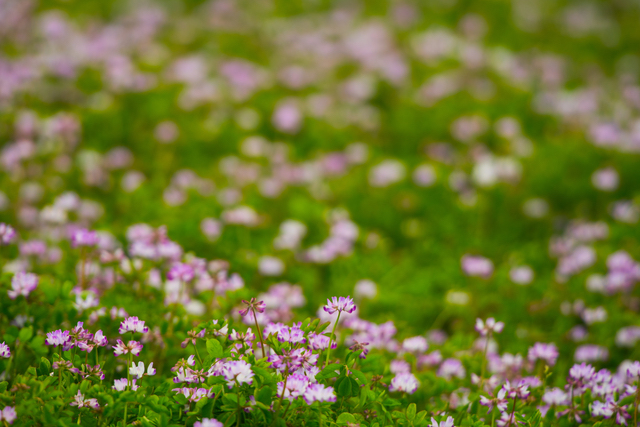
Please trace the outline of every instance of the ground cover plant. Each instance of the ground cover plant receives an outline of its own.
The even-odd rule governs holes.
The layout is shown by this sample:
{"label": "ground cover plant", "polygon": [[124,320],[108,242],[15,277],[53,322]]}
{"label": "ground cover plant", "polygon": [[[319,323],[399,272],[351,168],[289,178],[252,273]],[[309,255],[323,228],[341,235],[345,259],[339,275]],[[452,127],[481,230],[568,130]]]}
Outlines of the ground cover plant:
{"label": "ground cover plant", "polygon": [[640,55],[640,4],[631,0],[470,0],[396,1],[166,0],[97,2],[73,0],[0,0],[0,424],[26,426],[427,426],[432,427],[638,425],[640,366],[640,300],[637,285],[640,280]]}

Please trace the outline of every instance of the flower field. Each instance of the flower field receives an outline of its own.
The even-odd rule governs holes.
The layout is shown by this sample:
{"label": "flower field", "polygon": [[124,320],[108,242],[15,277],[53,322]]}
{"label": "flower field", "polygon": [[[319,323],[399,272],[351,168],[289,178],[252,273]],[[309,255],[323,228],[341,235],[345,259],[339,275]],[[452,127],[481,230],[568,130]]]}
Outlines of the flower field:
{"label": "flower field", "polygon": [[0,0],[0,422],[1,426],[376,427],[511,427],[640,425],[640,226],[640,3],[634,0],[145,0]]}

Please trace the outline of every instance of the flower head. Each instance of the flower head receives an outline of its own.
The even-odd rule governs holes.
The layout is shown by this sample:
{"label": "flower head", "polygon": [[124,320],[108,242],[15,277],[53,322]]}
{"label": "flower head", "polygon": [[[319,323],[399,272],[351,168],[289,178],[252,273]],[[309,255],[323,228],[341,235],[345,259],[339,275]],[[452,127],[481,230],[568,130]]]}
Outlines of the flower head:
{"label": "flower head", "polygon": [[219,421],[213,418],[203,418],[202,421],[196,421],[193,426],[194,427],[221,427],[225,426]]}
{"label": "flower head", "polygon": [[28,297],[31,292],[37,288],[38,282],[38,277],[36,274],[23,272],[19,272],[14,275],[11,281],[12,289],[8,291],[9,298],[14,299],[20,295]]}
{"label": "flower head", "polygon": [[556,346],[552,343],[547,344],[538,342],[531,347],[528,352],[528,357],[529,361],[534,362],[537,360],[542,360],[551,367],[555,365],[557,359],[559,354]]}
{"label": "flower head", "polygon": [[144,362],[139,361],[137,366],[132,361],[132,365],[129,369],[130,374],[138,379],[142,378],[145,374],[151,376],[156,375],[156,370],[153,366],[153,362],[149,364],[145,373],[145,369]]}
{"label": "flower head", "polygon": [[16,412],[15,407],[7,406],[1,411],[0,412],[0,421],[5,421],[9,424],[13,424],[17,417],[17,413]]}
{"label": "flower head", "polygon": [[171,390],[183,394],[190,402],[196,402],[200,400],[205,397],[210,398],[214,396],[214,393],[208,389],[204,388],[192,388],[184,387],[180,388],[176,388]]}
{"label": "flower head", "polygon": [[70,340],[69,331],[56,330],[52,332],[47,333],[46,344],[54,346],[65,346]]}
{"label": "flower head", "polygon": [[277,394],[287,400],[292,401],[303,395],[306,391],[309,385],[309,378],[304,375],[295,373],[287,377],[286,385],[284,381],[282,381],[277,384]]}
{"label": "flower head", "polygon": [[504,322],[496,322],[494,318],[489,318],[485,321],[479,318],[476,321],[475,328],[478,333],[482,336],[486,336],[490,333],[501,333],[504,327]]}
{"label": "flower head", "polygon": [[16,233],[14,228],[9,225],[4,223],[0,223],[0,245],[7,245],[13,242],[16,236]]}
{"label": "flower head", "polygon": [[336,402],[337,398],[333,387],[327,386],[323,386],[325,385],[317,383],[315,384],[310,384],[304,392],[303,397],[306,403],[309,405],[313,404],[313,402]]}
{"label": "flower head", "polygon": [[312,332],[308,336],[309,343],[309,347],[314,350],[326,350],[330,344],[332,349],[337,348],[337,343],[331,340],[328,336],[321,334],[317,334]]}
{"label": "flower head", "polygon": [[344,297],[338,297],[333,296],[331,300],[327,299],[327,304],[323,307],[324,311],[330,314],[337,312],[344,312],[351,313],[355,311],[356,307],[353,300],[350,296]]}
{"label": "flower head", "polygon": [[74,397],[74,401],[70,403],[70,406],[76,406],[79,408],[85,407],[89,407],[93,409],[98,409],[100,406],[96,398],[85,399],[84,395],[78,390],[77,394]]}
{"label": "flower head", "polygon": [[419,383],[416,377],[411,373],[407,372],[403,372],[397,374],[391,381],[389,388],[389,391],[395,392],[396,391],[400,392],[404,392],[412,394],[418,389]]}
{"label": "flower head", "polygon": [[131,388],[131,390],[135,391],[139,388],[136,384],[136,379],[134,379],[129,383],[128,383],[126,378],[121,378],[123,379],[118,379],[114,380],[114,384],[112,388],[117,391],[125,391],[128,384]]}
{"label": "flower head", "polygon": [[102,331],[103,330],[98,330],[94,335],[92,339],[93,343],[98,346],[103,347],[107,345],[108,344],[108,340],[104,335]]}
{"label": "flower head", "polygon": [[8,345],[6,345],[4,341],[0,345],[0,357],[7,358],[9,358],[11,355],[10,349]]}
{"label": "flower head", "polygon": [[202,329],[200,332],[196,332],[196,330],[192,330],[187,333],[188,337],[181,343],[181,348],[186,348],[190,341],[195,347],[197,338],[202,338],[204,337],[206,333],[206,329]]}
{"label": "flower head", "polygon": [[84,246],[89,247],[98,245],[99,239],[97,233],[93,231],[85,229],[78,229],[73,233],[71,237],[71,241],[72,247],[79,247]]}
{"label": "flower head", "polygon": [[438,423],[432,416],[431,421],[431,425],[428,427],[455,427],[454,424],[454,418],[450,416],[449,415],[445,421],[441,421]]}
{"label": "flower head", "polygon": [[113,346],[114,350],[114,354],[116,357],[125,354],[131,353],[136,356],[138,356],[144,345],[136,341],[130,341],[125,345],[121,339],[118,339],[116,346]]}
{"label": "flower head", "polygon": [[192,266],[188,264],[184,263],[176,263],[172,267],[167,274],[167,278],[170,280],[179,280],[185,282],[190,282],[195,276],[195,272]]}
{"label": "flower head", "polygon": [[222,374],[227,381],[228,388],[232,388],[235,384],[252,384],[254,375],[250,364],[243,360],[237,361],[230,361],[223,364],[222,369]]}
{"label": "flower head", "polygon": [[242,299],[242,303],[247,307],[239,311],[240,315],[244,317],[251,311],[260,313],[264,313],[267,304],[263,301],[259,301],[255,298],[251,298],[251,301],[243,300]]}
{"label": "flower head", "polygon": [[149,329],[145,325],[145,321],[138,320],[138,317],[128,317],[123,321],[121,322],[119,330],[119,334],[123,334],[127,332],[132,332],[147,333]]}

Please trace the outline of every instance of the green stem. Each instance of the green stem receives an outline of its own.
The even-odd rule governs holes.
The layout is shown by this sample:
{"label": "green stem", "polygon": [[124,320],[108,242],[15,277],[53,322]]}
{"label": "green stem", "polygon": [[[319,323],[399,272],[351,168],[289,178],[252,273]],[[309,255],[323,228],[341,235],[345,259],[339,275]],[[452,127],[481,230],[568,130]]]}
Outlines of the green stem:
{"label": "green stem", "polygon": [[331,342],[333,339],[334,334],[337,326],[339,322],[341,311],[338,311],[338,316],[334,325],[332,329],[332,331],[327,351],[327,354],[325,362],[325,367],[328,365],[329,361],[330,354],[331,348]]}
{"label": "green stem", "polygon": [[290,401],[282,417],[283,419],[285,418],[287,414],[289,409],[290,409],[292,402]]}
{"label": "green stem", "polygon": [[[128,359],[129,364],[127,366],[127,384],[126,388],[127,390],[131,390],[130,368],[133,362],[132,363],[133,356],[132,352],[129,352],[129,361]],[[124,426],[126,427],[127,423],[128,402],[125,402],[124,414],[123,425]]]}
{"label": "green stem", "polygon": [[509,421],[509,423],[507,427],[511,427],[513,419],[515,412],[517,400],[518,399],[517,394],[514,398],[514,403]]}
{"label": "green stem", "polygon": [[283,388],[280,398],[278,402],[278,406],[275,412],[276,417],[275,415],[272,425],[273,426],[278,418],[279,411],[281,408],[284,397],[285,392],[288,378],[288,372],[289,374],[288,367],[287,367],[285,371],[285,374]]}
{"label": "green stem", "polygon": [[61,366],[62,358],[62,346],[60,346],[59,353],[60,356],[59,361],[59,378],[58,391],[60,391],[62,380],[62,364]]}
{"label": "green stem", "polygon": [[257,321],[257,316],[253,307],[251,309],[252,311],[255,323],[260,340],[262,353],[262,358],[266,357],[266,348],[264,343],[263,338],[259,325]]}
{"label": "green stem", "polygon": [[491,336],[491,332],[490,330],[486,338],[486,341],[483,354],[483,359],[482,363],[480,380],[480,384],[479,388],[482,389],[484,378],[485,371],[486,367],[487,358],[487,354],[489,343]]}
{"label": "green stem", "polygon": [[194,345],[196,355],[200,363],[201,369],[205,368],[204,367],[203,361],[200,355],[199,354],[197,347],[197,346],[194,342],[193,346]]}
{"label": "green stem", "polygon": [[81,289],[84,290],[85,288],[85,283],[84,279],[85,273],[85,251],[83,247],[81,250],[80,262],[81,260],[81,266],[80,279]]}

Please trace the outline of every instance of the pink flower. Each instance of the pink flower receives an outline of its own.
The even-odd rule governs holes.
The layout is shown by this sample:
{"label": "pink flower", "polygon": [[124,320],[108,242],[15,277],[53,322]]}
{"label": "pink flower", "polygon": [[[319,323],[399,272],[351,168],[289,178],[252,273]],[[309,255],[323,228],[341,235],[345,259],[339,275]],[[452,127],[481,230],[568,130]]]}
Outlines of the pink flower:
{"label": "pink flower", "polygon": [[98,409],[100,406],[96,398],[85,399],[84,395],[78,390],[77,394],[74,397],[74,401],[70,403],[70,406],[76,406],[79,408],[85,407],[89,407],[93,409]]}
{"label": "pink flower", "polygon": [[156,370],[153,366],[153,362],[149,364],[145,373],[145,369],[144,362],[140,361],[137,366],[132,361],[132,365],[129,369],[129,373],[138,379],[142,378],[145,374],[151,376],[156,375]]}
{"label": "pink flower", "polygon": [[304,392],[303,397],[306,403],[310,405],[314,402],[336,402],[336,395],[333,387],[327,386],[318,383],[316,384],[310,384]]}
{"label": "pink flower", "polygon": [[14,299],[19,295],[23,295],[24,297],[28,297],[31,292],[37,288],[38,282],[38,276],[32,273],[19,272],[14,275],[11,283],[12,289],[8,291],[9,298]]}
{"label": "pink flower", "polygon": [[428,427],[455,427],[454,424],[454,418],[450,416],[444,421],[440,421],[439,424],[432,416],[431,421],[431,425]]}
{"label": "pink flower", "polygon": [[252,310],[259,313],[264,313],[267,304],[263,301],[257,301],[256,298],[251,298],[251,301],[243,300],[242,299],[242,303],[246,305],[246,309],[239,310],[240,316],[245,316]]}
{"label": "pink flower", "polygon": [[213,418],[203,418],[201,422],[199,421],[195,422],[193,426],[194,427],[221,427],[225,426],[219,421]]}
{"label": "pink flower", "polygon": [[501,333],[504,327],[504,322],[496,322],[494,318],[489,318],[485,321],[477,317],[475,327],[476,331],[480,333],[481,336],[486,336],[490,333]]}
{"label": "pink flower", "polygon": [[412,373],[406,372],[402,372],[397,375],[392,379],[389,387],[389,391],[393,392],[397,391],[412,394],[418,389],[419,383],[416,377]]}
{"label": "pink flower", "polygon": [[149,328],[145,326],[145,321],[138,320],[138,317],[129,317],[120,323],[119,334],[123,334],[127,332],[132,332],[147,333]]}
{"label": "pink flower", "polygon": [[528,358],[532,363],[539,359],[544,360],[546,364],[550,366],[554,366],[559,355],[557,348],[553,343],[546,344],[544,343],[536,343],[528,350]]}
{"label": "pink flower", "polygon": [[235,385],[247,384],[252,385],[254,374],[251,369],[251,365],[245,361],[240,360],[238,361],[230,361],[225,363],[222,367],[222,373],[227,381],[228,388],[231,388]]}
{"label": "pink flower", "polygon": [[86,247],[94,246],[98,244],[99,240],[98,236],[96,232],[84,229],[79,229],[74,232],[71,237],[71,243],[73,247],[88,246]]}
{"label": "pink flower", "polygon": [[327,299],[327,304],[323,307],[324,311],[329,314],[333,314],[337,311],[342,312],[352,313],[356,308],[353,300],[350,296],[344,297],[338,297],[333,296],[331,300]]}
{"label": "pink flower", "polygon": [[1,411],[0,412],[0,421],[5,421],[9,424],[13,424],[17,417],[17,415],[16,411],[14,407],[7,406]]}
{"label": "pink flower", "polygon": [[170,280],[180,280],[184,282],[189,282],[195,277],[195,273],[193,268],[189,264],[181,263],[176,263],[169,271],[167,274],[167,278]]}
{"label": "pink flower", "polygon": [[118,339],[116,346],[113,346],[114,350],[114,354],[116,357],[125,354],[131,353],[138,356],[144,345],[136,341],[130,341],[125,345],[121,339]]}
{"label": "pink flower", "polygon": [[114,386],[112,386],[113,389],[117,391],[125,391],[127,387],[127,385],[131,385],[131,390],[135,391],[139,388],[136,384],[136,379],[133,379],[131,383],[128,383],[126,378],[121,378],[123,379],[118,379],[114,380]]}
{"label": "pink flower", "polygon": [[6,345],[4,341],[0,345],[0,357],[9,358],[11,355],[10,349],[8,345]]}
{"label": "pink flower", "polygon": [[70,341],[69,331],[56,330],[52,332],[47,333],[46,344],[54,346],[63,346]]}
{"label": "pink flower", "polygon": [[462,257],[461,261],[461,265],[463,270],[466,275],[471,276],[475,276],[479,277],[486,278],[490,277],[493,272],[494,267],[492,262],[488,259],[480,256],[469,255],[467,254]]}
{"label": "pink flower", "polygon": [[16,236],[16,233],[14,228],[9,225],[4,223],[0,223],[0,245],[7,245],[13,242]]}

